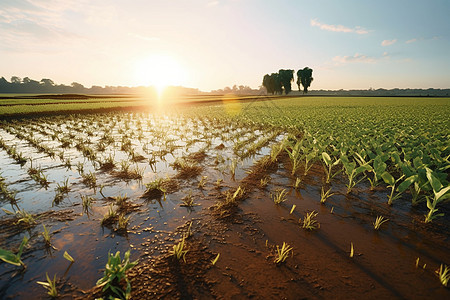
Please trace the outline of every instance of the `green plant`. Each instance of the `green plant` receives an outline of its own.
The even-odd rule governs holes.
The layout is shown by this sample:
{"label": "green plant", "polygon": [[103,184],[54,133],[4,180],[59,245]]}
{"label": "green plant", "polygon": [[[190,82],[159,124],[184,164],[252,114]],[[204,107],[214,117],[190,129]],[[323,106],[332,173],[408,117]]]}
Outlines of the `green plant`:
{"label": "green plant", "polygon": [[322,204],[325,203],[328,198],[336,194],[332,193],[331,192],[331,188],[330,188],[325,192],[324,188],[322,185],[321,192],[321,197],[320,201]]}
{"label": "green plant", "polygon": [[286,197],[287,193],[286,189],[278,189],[275,194],[271,194],[271,197],[276,205],[280,204],[288,199]]}
{"label": "green plant", "polygon": [[374,222],[373,221],[374,228],[375,230],[379,230],[380,226],[384,223],[390,220],[388,219],[386,219],[382,216],[378,216]]}
{"label": "green plant", "polygon": [[426,196],[427,202],[427,206],[429,210],[428,214],[425,217],[425,223],[430,222],[437,217],[445,215],[443,213],[435,214],[438,210],[436,207],[438,203],[439,203],[450,198],[450,186],[444,187],[441,182],[431,169],[426,168],[426,175],[429,182],[432,188],[434,196],[431,201],[429,196]]}
{"label": "green plant", "polygon": [[276,246],[277,250],[274,262],[277,264],[282,263],[286,260],[289,255],[289,254],[293,252],[293,248],[284,242],[280,250],[280,248],[278,245]]}
{"label": "green plant", "polygon": [[80,176],[82,176],[82,180],[84,184],[90,188],[95,188],[97,183],[96,175],[90,171],[88,174],[84,173]]}
{"label": "green plant", "polygon": [[[130,252],[129,250],[125,252],[123,260],[120,257],[120,251],[117,251],[115,255],[108,253],[108,261],[105,267],[104,276],[96,282],[97,287],[102,287],[102,292],[104,293],[108,291],[117,296],[123,299],[130,299],[131,293],[131,285],[126,273],[130,269],[137,265],[138,261],[130,262]],[[125,280],[126,284],[125,292],[120,286],[120,281]]]}
{"label": "green plant", "polygon": [[114,210],[113,204],[110,204],[108,208],[108,212],[105,214],[101,222],[102,225],[106,225],[112,223],[114,223],[116,220],[117,214],[116,210]]}
{"label": "green plant", "polygon": [[450,269],[448,266],[441,264],[440,267],[439,271],[436,271],[436,272],[439,277],[441,284],[446,287],[448,286],[448,282],[450,281]]}
{"label": "green plant", "polygon": [[293,184],[294,189],[298,190],[300,186],[301,180],[301,178],[297,177],[296,178],[294,185]]}
{"label": "green plant", "polygon": [[126,231],[129,223],[130,217],[131,216],[125,217],[125,215],[124,214],[120,214],[118,218],[117,231]]}
{"label": "green plant", "polygon": [[71,255],[70,256],[66,250],[63,255],[64,258],[72,263],[74,263],[74,260],[72,256]]}
{"label": "green plant", "polygon": [[291,215],[294,211],[296,207],[295,203],[294,205],[293,203],[291,210],[290,209],[290,213]]}
{"label": "green plant", "polygon": [[46,246],[49,247],[51,246],[51,237],[48,231],[48,230],[44,224],[43,227],[44,231],[40,234],[43,236],[44,240]]}
{"label": "green plant", "polygon": [[175,257],[176,257],[177,260],[181,260],[179,259],[183,258],[183,261],[186,262],[185,257],[185,256],[188,251],[189,250],[185,250],[185,237],[183,237],[183,238],[180,242],[173,246],[173,248],[169,253]]}
{"label": "green plant", "polygon": [[302,228],[309,230],[313,230],[321,227],[320,226],[320,225],[315,218],[318,214],[317,212],[313,211],[312,212],[306,213],[306,215],[303,221],[303,223],[300,218],[299,220],[302,224]]}
{"label": "green plant", "polygon": [[260,187],[263,188],[267,186],[271,179],[270,176],[264,176],[264,177],[260,179]]}
{"label": "green plant", "polygon": [[194,197],[192,196],[192,192],[190,189],[189,194],[182,198],[183,203],[179,206],[189,207],[193,207],[195,205],[194,202]]}
{"label": "green plant", "polygon": [[322,159],[324,162],[324,168],[326,175],[326,183],[329,183],[332,178],[333,178],[343,170],[340,170],[334,173],[332,173],[332,168],[336,166],[340,163],[340,159],[338,158],[337,160],[333,161],[329,154],[325,152],[323,152],[322,155]]}
{"label": "green plant", "polygon": [[207,176],[202,176],[202,177],[198,184],[198,188],[200,189],[204,189],[205,186],[207,182]]}
{"label": "green plant", "polygon": [[15,254],[11,251],[0,248],[0,259],[7,263],[17,266],[22,266],[23,268],[27,268],[21,259],[21,256],[23,252],[24,247],[27,245],[29,238],[26,236],[24,236],[22,241],[19,247],[17,254]]}
{"label": "green plant", "polygon": [[83,210],[87,215],[92,207],[93,202],[95,199],[93,197],[85,195],[81,195],[82,204]]}
{"label": "green plant", "polygon": [[45,282],[37,281],[37,283],[41,285],[45,288],[46,288],[48,292],[47,293],[50,297],[55,298],[58,296],[58,292],[56,288],[56,273],[54,276],[53,280],[50,279],[47,273],[46,272],[46,276],[47,282]]}
{"label": "green plant", "polygon": [[21,225],[27,228],[34,226],[37,223],[33,215],[24,210],[19,209],[15,212],[10,211],[3,208],[2,209],[6,214],[11,215],[15,215],[16,220],[15,224],[17,225]]}

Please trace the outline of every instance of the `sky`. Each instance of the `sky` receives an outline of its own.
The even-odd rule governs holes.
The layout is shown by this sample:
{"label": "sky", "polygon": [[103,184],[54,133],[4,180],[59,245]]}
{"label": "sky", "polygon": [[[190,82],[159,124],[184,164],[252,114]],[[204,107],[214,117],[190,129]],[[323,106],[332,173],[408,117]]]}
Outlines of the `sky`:
{"label": "sky", "polygon": [[0,0],[0,75],[10,80],[11,76],[28,77],[37,80],[48,78],[59,84],[80,83],[87,87],[94,86],[180,85],[207,91],[235,85],[247,85],[255,89],[261,85],[264,74],[276,72],[280,69],[299,69],[307,66],[313,69],[314,80],[310,89],[450,88],[450,0],[341,0],[280,0],[276,1],[250,0],[94,0]]}

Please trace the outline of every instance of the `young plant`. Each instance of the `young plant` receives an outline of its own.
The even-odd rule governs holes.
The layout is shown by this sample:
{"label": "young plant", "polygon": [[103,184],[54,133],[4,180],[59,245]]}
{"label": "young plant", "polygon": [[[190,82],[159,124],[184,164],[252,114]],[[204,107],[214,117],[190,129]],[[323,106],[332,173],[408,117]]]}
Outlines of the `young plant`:
{"label": "young plant", "polygon": [[399,191],[398,193],[394,195],[394,193],[396,189],[396,184],[406,175],[403,175],[397,179],[395,180],[393,176],[387,172],[384,172],[381,176],[385,182],[386,183],[388,184],[388,188],[391,188],[391,192],[389,196],[388,194],[388,205],[392,205],[393,201],[401,197],[402,192]]}
{"label": "young plant", "polygon": [[287,194],[287,193],[286,189],[278,189],[275,194],[271,194],[271,197],[276,205],[278,205],[287,200],[286,196]]}
{"label": "young plant", "polygon": [[51,237],[49,232],[45,225],[43,225],[43,227],[44,231],[40,234],[43,236],[46,247],[50,247],[52,246],[51,241]]}
{"label": "young plant", "polygon": [[263,188],[267,186],[270,181],[271,177],[270,179],[270,176],[264,176],[264,177],[260,179],[260,187]]}
{"label": "young plant", "polygon": [[73,263],[75,262],[72,256],[71,255],[70,256],[66,250],[63,255],[64,258],[72,263]]}
{"label": "young plant", "polygon": [[336,159],[338,160],[333,161],[328,153],[324,152],[322,154],[322,159],[324,163],[324,168],[326,175],[326,183],[329,183],[332,178],[333,178],[343,170],[340,170],[334,173],[332,173],[332,168],[336,166],[340,163],[340,158]]}
{"label": "young plant", "polygon": [[350,256],[349,254],[350,258],[353,258],[354,254],[354,249],[353,244],[351,241]]}
{"label": "young plant", "polygon": [[313,211],[311,212],[306,214],[305,219],[304,217],[303,223],[300,218],[299,221],[300,222],[302,223],[302,228],[309,230],[314,230],[321,227],[320,226],[320,225],[315,218],[318,214],[317,212]]}
{"label": "young plant", "polygon": [[110,224],[115,222],[117,217],[117,213],[114,209],[113,204],[110,204],[108,210],[108,211],[104,216],[101,222],[101,225],[105,225]]}
{"label": "young plant", "polygon": [[175,257],[176,257],[177,260],[181,260],[179,259],[183,258],[183,261],[186,262],[185,257],[185,256],[188,251],[189,250],[185,250],[185,237],[183,237],[183,238],[180,242],[173,246],[173,248],[169,253]]}
{"label": "young plant", "polygon": [[384,223],[390,220],[388,219],[386,219],[382,216],[378,216],[374,222],[373,221],[374,228],[375,230],[379,230],[380,226]]}
{"label": "young plant", "polygon": [[331,192],[331,188],[329,189],[325,192],[324,188],[322,185],[321,192],[321,198],[320,200],[321,204],[324,204],[328,198],[329,198],[334,195],[336,194],[332,193]]}
{"label": "young plant", "polygon": [[356,162],[353,162],[355,161],[350,162],[346,155],[341,155],[341,161],[344,167],[345,173],[347,174],[348,178],[347,190],[347,194],[351,192],[352,188],[358,183],[366,177],[364,176],[359,180],[356,181],[357,176],[362,173],[366,171],[370,171],[371,169],[370,165],[366,164],[356,167]]}
{"label": "young plant", "polygon": [[0,259],[7,263],[17,266],[21,266],[25,269],[26,267],[22,260],[21,261],[21,256],[23,252],[24,247],[27,245],[29,238],[26,236],[24,236],[22,241],[19,247],[17,254],[15,254],[11,251],[0,248]]}
{"label": "young plant", "polygon": [[90,188],[95,188],[97,183],[96,175],[90,171],[88,174],[84,173],[80,176],[82,176],[82,180],[85,185]]}
{"label": "young plant", "polygon": [[89,213],[89,211],[92,207],[93,202],[95,199],[93,197],[85,195],[81,195],[81,196],[83,211],[84,212],[87,214]]}
{"label": "young plant", "polygon": [[54,298],[58,297],[58,292],[56,288],[56,273],[54,276],[53,280],[50,279],[47,273],[46,272],[46,276],[47,282],[45,282],[37,281],[37,283],[41,285],[45,288],[47,289],[47,293],[50,297]]}
{"label": "young plant", "polygon": [[439,271],[436,271],[436,272],[439,277],[440,281],[443,286],[447,287],[450,280],[450,269],[448,266],[441,264],[440,267]]}
{"label": "young plant", "polygon": [[19,209],[15,212],[10,211],[3,208],[2,209],[6,214],[11,215],[15,215],[16,219],[15,225],[21,225],[27,228],[29,228],[35,225],[36,225],[36,221],[33,215],[24,210]]}
{"label": "young plant", "polygon": [[301,178],[297,177],[296,178],[294,185],[293,184],[294,189],[298,190],[300,188]]}
{"label": "young plant", "polygon": [[198,188],[202,190],[202,188],[203,190],[207,182],[207,176],[202,176],[202,177],[198,184]]}
{"label": "young plant", "polygon": [[434,196],[432,201],[429,196],[426,196],[427,202],[427,206],[429,210],[428,214],[425,217],[425,223],[430,222],[437,217],[443,216],[443,213],[435,214],[438,210],[436,207],[438,203],[450,198],[450,186],[444,187],[440,181],[433,173],[429,168],[426,168],[426,174],[432,188]]}
{"label": "young plant", "polygon": [[293,248],[284,242],[280,250],[280,248],[277,244],[277,247],[276,245],[277,251],[274,262],[277,264],[283,263],[286,260],[290,253],[292,253],[293,249]]}
{"label": "young plant", "polygon": [[194,197],[192,196],[192,192],[190,189],[189,194],[182,198],[183,203],[179,206],[189,207],[193,207],[195,205],[194,202]]}
{"label": "young plant", "polygon": [[126,231],[129,223],[130,217],[131,216],[125,217],[125,215],[124,214],[120,214],[118,218],[117,231],[127,232]]}
{"label": "young plant", "polygon": [[[123,260],[121,260],[120,255],[120,251],[117,251],[115,255],[108,253],[108,261],[105,267],[104,276],[96,282],[97,287],[102,287],[102,292],[104,293],[107,291],[114,295],[115,295],[122,299],[130,299],[131,293],[131,285],[129,280],[126,274],[126,272],[135,266],[139,261],[130,262],[130,252],[129,250],[125,252]],[[125,292],[120,286],[120,281],[125,280],[126,284]]]}
{"label": "young plant", "polygon": [[290,215],[291,214],[293,213],[296,207],[296,206],[294,203],[290,211]]}

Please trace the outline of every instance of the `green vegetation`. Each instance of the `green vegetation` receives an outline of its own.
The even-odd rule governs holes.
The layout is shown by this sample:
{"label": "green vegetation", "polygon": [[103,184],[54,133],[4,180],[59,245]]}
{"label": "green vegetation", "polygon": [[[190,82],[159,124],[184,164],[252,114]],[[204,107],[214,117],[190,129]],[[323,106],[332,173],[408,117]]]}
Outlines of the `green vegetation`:
{"label": "green vegetation", "polygon": [[186,262],[185,257],[186,253],[187,255],[188,250],[185,250],[186,246],[185,241],[185,237],[183,237],[181,241],[173,246],[173,249],[169,251],[170,254],[174,256],[177,260],[181,260],[179,259],[183,258],[183,261]]}
{"label": "green vegetation", "polygon": [[386,222],[390,220],[388,219],[386,219],[382,216],[378,216],[374,222],[373,221],[374,228],[375,230],[379,230],[381,225]]}
{"label": "green vegetation", "polygon": [[26,236],[24,236],[17,253],[15,254],[11,251],[0,248],[0,259],[7,263],[18,266],[22,266],[23,268],[27,268],[21,259],[24,247],[27,245],[29,238]]}
{"label": "green vegetation", "polygon": [[277,245],[276,248],[276,254],[274,262],[277,264],[283,263],[286,260],[290,253],[292,253],[293,249],[293,248],[284,242],[281,248]]}
{"label": "green vegetation", "polygon": [[47,273],[46,272],[46,276],[47,282],[36,281],[38,282],[37,283],[41,285],[46,289],[47,289],[47,293],[50,297],[54,298],[58,297],[58,292],[56,288],[56,273],[54,276],[53,280],[50,279]]}
{"label": "green vegetation", "polygon": [[[122,299],[130,299],[131,293],[131,285],[126,273],[129,270],[134,267],[138,261],[130,262],[130,252],[129,250],[125,252],[123,260],[120,257],[120,251],[117,251],[115,255],[108,253],[108,259],[107,263],[105,267],[104,276],[97,281],[97,286],[102,288],[102,292],[104,293],[108,292]],[[126,287],[125,291],[120,287],[120,283],[124,279],[126,283]]]}

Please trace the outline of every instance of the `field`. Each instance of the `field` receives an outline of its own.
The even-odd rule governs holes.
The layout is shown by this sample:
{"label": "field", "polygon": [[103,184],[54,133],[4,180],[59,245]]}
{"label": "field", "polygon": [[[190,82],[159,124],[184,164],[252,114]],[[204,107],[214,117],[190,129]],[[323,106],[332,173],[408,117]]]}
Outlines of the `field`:
{"label": "field", "polygon": [[[130,263],[124,263],[132,299],[187,299],[208,298],[241,299],[358,298],[364,293],[370,298],[449,299],[450,291],[446,286],[449,279],[450,254],[450,98],[360,98],[318,97],[225,99],[204,97],[184,99],[189,105],[174,104],[165,108],[145,104],[143,99],[127,100],[68,103],[50,98],[36,106],[36,99],[29,100],[29,105],[17,105],[20,100],[0,99],[0,116],[5,117],[0,126],[0,259],[0,299],[46,298],[47,292],[39,282],[53,282],[61,298],[92,299],[114,295],[127,297],[127,280],[111,282],[113,288],[105,291],[100,287],[109,255],[120,251],[120,258],[130,249]],[[117,106],[123,107],[118,111],[99,112]],[[97,113],[76,114],[87,109]],[[72,114],[54,114],[61,110]]]}

